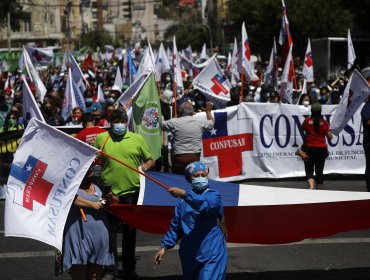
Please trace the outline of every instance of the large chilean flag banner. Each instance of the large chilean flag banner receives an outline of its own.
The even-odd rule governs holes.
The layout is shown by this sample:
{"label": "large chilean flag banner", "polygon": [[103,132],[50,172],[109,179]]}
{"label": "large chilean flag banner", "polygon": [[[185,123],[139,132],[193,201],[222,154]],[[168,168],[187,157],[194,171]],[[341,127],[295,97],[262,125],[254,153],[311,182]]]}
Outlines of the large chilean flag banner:
{"label": "large chilean flag banner", "polygon": [[[359,213],[368,213],[370,209],[370,193],[362,192],[326,191],[318,190],[278,188],[261,186],[243,185],[210,180],[209,187],[220,192],[224,206],[226,226],[228,230],[228,242],[239,243],[272,244],[278,244],[295,242],[310,238],[316,238],[330,235],[340,232],[370,228],[370,219],[365,215],[359,215]],[[168,229],[171,217],[174,213],[174,207],[179,200],[169,195],[166,190],[150,180],[142,176],[138,205],[110,205],[110,210],[121,219],[138,229],[149,233],[164,234]],[[187,190],[192,187],[184,178],[184,176],[166,173],[147,172],[153,178],[170,187],[176,186]]]}
{"label": "large chilean flag banner", "polygon": [[[204,133],[202,142],[203,148],[201,161],[208,164],[210,168],[210,178],[222,181],[236,181],[251,178],[280,178],[305,176],[303,161],[294,153],[302,145],[304,136],[301,125],[306,117],[310,115],[310,107],[285,104],[257,103],[242,103],[243,104],[212,112],[215,120],[214,130]],[[338,136],[334,136],[328,143],[329,156],[326,161],[324,173],[359,174],[364,174],[365,162],[364,153],[362,145],[363,131],[359,109],[352,117]],[[337,105],[325,105],[322,109],[323,116],[330,123],[335,113]],[[205,113],[199,113],[196,117],[206,119]]]}

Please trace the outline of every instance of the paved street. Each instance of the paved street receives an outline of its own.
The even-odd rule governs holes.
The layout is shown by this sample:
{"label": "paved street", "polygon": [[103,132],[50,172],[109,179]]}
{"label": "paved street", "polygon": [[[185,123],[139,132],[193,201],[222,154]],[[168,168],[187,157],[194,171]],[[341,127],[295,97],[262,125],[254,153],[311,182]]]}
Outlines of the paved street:
{"label": "paved street", "polygon": [[[258,280],[303,279],[370,279],[370,230],[343,233],[319,239],[306,240],[294,244],[269,246],[249,244],[228,244],[229,261],[228,266],[228,279],[254,279]],[[5,238],[3,224],[4,201],[0,201],[0,280],[17,279],[55,279],[59,280],[70,279],[68,273],[54,277],[54,252],[52,247],[33,240],[20,238]],[[137,272],[141,279],[160,279],[164,280],[181,279],[181,267],[179,261],[177,248],[169,251],[159,267],[153,264],[153,258],[162,236],[139,232],[137,246]],[[332,190],[365,191],[364,182],[356,177],[331,176],[330,180],[326,181],[325,188]],[[295,188],[306,188],[305,181],[301,180],[276,180],[274,181],[247,181],[248,184]],[[357,213],[361,216],[365,213]]]}

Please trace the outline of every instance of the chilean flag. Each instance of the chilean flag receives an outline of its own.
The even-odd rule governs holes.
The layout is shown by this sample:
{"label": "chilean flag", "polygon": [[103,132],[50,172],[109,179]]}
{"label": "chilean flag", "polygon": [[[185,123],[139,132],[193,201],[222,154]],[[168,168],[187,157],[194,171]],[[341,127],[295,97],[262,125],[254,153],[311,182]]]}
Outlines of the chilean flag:
{"label": "chilean flag", "polygon": [[215,108],[221,108],[225,107],[230,98],[229,92],[230,92],[231,85],[218,63],[216,57],[212,57],[206,67],[201,71],[194,80],[193,83],[194,88],[198,89],[205,95],[207,99],[214,103]]}
{"label": "chilean flag", "polygon": [[292,37],[290,32],[285,3],[284,0],[282,0],[282,7],[283,11],[282,22],[281,28],[279,36],[279,43],[282,47],[282,65],[284,65],[288,55],[290,47],[292,43]]}
{"label": "chilean flag", "polygon": [[[332,235],[342,231],[359,230],[370,228],[370,221],[366,215],[357,214],[370,212],[370,193],[363,192],[330,191],[318,190],[314,191],[306,189],[295,189],[235,184],[209,180],[209,187],[220,192],[225,212],[225,220],[228,231],[228,242],[239,243],[270,244],[280,244],[296,242],[309,238],[317,238]],[[170,220],[174,213],[174,207],[179,200],[169,195],[165,189],[160,187],[152,181],[142,176],[138,205],[110,205],[109,209],[118,217],[138,229],[149,233],[164,234],[169,228]],[[166,173],[147,172],[151,177],[170,187],[177,186],[189,191],[191,186],[184,178],[184,176]]]}
{"label": "chilean flag", "polygon": [[214,118],[215,120],[214,127],[211,131],[203,133],[203,157],[211,157],[216,156],[218,159],[218,174],[220,178],[231,177],[241,175],[243,170],[243,163],[242,152],[253,150],[253,134],[251,133],[236,132],[227,126],[228,112],[225,112],[214,112]]}

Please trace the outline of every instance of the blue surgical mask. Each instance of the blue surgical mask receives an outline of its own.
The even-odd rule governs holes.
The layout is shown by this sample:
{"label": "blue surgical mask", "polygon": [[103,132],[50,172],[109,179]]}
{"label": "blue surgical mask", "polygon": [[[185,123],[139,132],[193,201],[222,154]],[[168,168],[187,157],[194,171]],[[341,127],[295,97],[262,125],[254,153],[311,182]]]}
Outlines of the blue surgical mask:
{"label": "blue surgical mask", "polygon": [[113,125],[113,132],[117,135],[123,135],[125,133],[127,129],[127,125],[122,123],[116,123],[114,124]]}
{"label": "blue surgical mask", "polygon": [[208,184],[208,178],[204,177],[195,177],[197,178],[192,178],[192,185],[194,190],[197,191],[201,191],[207,188]]}
{"label": "blue surgical mask", "polygon": [[85,101],[86,105],[89,106],[92,104],[93,104],[93,98],[86,98]]}

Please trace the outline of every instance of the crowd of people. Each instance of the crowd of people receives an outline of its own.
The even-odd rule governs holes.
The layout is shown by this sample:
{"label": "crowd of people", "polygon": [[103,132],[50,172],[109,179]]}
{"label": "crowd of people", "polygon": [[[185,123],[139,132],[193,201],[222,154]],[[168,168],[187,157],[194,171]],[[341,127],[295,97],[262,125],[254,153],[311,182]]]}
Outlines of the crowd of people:
{"label": "crowd of people", "polygon": [[[135,256],[136,230],[123,222],[98,211],[103,207],[99,201],[102,197],[110,203],[119,204],[137,204],[140,185],[139,174],[103,154],[108,154],[132,166],[140,167],[142,171],[152,169],[168,171],[185,175],[193,190],[186,191],[180,187],[174,187],[169,190],[170,195],[181,198],[177,206],[168,232],[162,240],[161,247],[154,259],[158,265],[167,251],[181,238],[180,255],[185,279],[225,279],[227,258],[225,238],[220,223],[223,218],[223,211],[220,194],[208,188],[208,168],[200,162],[202,132],[213,129],[214,121],[211,112],[213,104],[207,100],[206,95],[193,87],[193,76],[188,75],[183,78],[184,87],[173,94],[173,75],[169,72],[163,73],[157,85],[160,99],[163,118],[162,130],[164,130],[162,158],[155,162],[144,139],[138,134],[128,131],[128,117],[126,112],[117,101],[127,88],[127,83],[121,89],[114,84],[119,61],[98,62],[94,68],[84,72],[88,87],[84,94],[86,111],[79,107],[73,108],[69,117],[65,119],[61,116],[68,73],[57,67],[52,67],[39,73],[48,91],[42,102],[38,98],[35,85],[29,84],[47,124],[54,126],[74,126],[82,129],[75,137],[101,150],[102,156],[95,162],[91,172],[87,174],[72,206],[65,230],[64,243],[64,269],[70,269],[73,279],[101,279],[103,265],[116,276],[118,272],[117,232],[122,232],[122,269],[124,279],[133,279],[137,277],[135,272],[136,264]],[[308,185],[311,189],[322,187],[324,163],[328,154],[325,137],[332,138],[328,123],[321,116],[321,106],[328,104],[338,104],[344,91],[347,79],[344,75],[334,81],[318,81],[307,84],[306,93],[302,93],[303,77],[297,72],[296,90],[293,91],[293,104],[311,106],[312,115],[305,120],[302,127],[306,134],[304,148],[306,153],[305,168]],[[23,129],[26,124],[22,111],[22,71],[2,72],[0,79],[0,133]],[[226,106],[234,106],[242,102],[258,102],[279,103],[281,95],[272,85],[262,83],[264,67],[256,63],[256,72],[261,80],[250,84],[236,85],[230,89],[230,100]],[[94,223],[81,223],[82,217],[77,209],[82,208],[87,209],[87,215],[93,217]],[[194,113],[205,111],[207,120],[202,121],[193,117]],[[98,85],[103,89],[105,101],[101,103],[97,97]],[[76,241],[81,234],[87,237],[82,240]],[[140,53],[136,53],[135,59],[143,58]],[[95,231],[104,232],[104,236],[97,235]],[[173,153],[169,158],[169,147]],[[96,243],[100,246],[91,246]]]}

